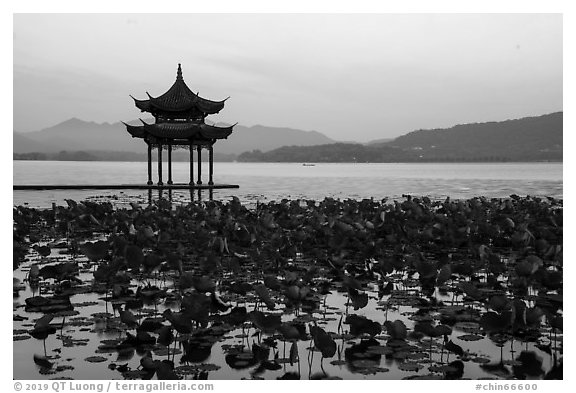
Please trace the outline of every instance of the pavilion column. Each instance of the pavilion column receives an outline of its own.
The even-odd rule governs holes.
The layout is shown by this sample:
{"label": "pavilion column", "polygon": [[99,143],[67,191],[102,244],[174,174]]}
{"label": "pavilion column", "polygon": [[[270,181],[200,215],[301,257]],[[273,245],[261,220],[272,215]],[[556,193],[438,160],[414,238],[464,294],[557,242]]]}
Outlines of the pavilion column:
{"label": "pavilion column", "polygon": [[167,184],[169,184],[169,185],[173,184],[172,177],[172,145],[170,142],[168,145],[168,180]]}
{"label": "pavilion column", "polygon": [[193,155],[193,150],[194,152],[192,141],[190,141],[189,149],[190,153],[189,163],[190,167],[190,174],[189,172],[190,180],[189,185],[194,185],[194,173],[193,162],[194,164]]}
{"label": "pavilion column", "polygon": [[163,185],[162,178],[162,145],[160,142],[158,145],[158,185]]}
{"label": "pavilion column", "polygon": [[151,185],[153,184],[152,177],[152,146],[150,142],[147,142],[148,152],[148,168],[147,166],[148,172],[148,178],[147,185]]}
{"label": "pavilion column", "polygon": [[197,179],[198,177],[197,184],[200,185],[202,184],[201,175],[201,147],[199,144],[197,147],[198,162],[197,165],[198,172]]}
{"label": "pavilion column", "polygon": [[209,147],[209,185],[213,185],[213,147],[211,144]]}

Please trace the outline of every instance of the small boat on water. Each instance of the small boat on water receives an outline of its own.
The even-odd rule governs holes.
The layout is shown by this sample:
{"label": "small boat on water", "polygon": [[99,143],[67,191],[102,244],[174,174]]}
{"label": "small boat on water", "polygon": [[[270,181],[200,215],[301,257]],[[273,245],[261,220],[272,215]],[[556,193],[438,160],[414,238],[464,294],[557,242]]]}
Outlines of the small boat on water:
{"label": "small boat on water", "polygon": [[302,166],[315,166],[315,164],[311,163],[303,163]]}

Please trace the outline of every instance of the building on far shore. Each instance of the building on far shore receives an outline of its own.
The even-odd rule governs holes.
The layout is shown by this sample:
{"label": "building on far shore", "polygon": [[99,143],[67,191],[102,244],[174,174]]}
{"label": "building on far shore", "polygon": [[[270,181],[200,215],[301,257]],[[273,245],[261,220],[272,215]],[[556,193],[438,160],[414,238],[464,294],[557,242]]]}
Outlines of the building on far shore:
{"label": "building on far shore", "polygon": [[[155,119],[154,124],[149,124],[140,119],[143,124],[139,126],[124,123],[128,131],[133,138],[142,138],[148,147],[148,185],[152,185],[152,149],[157,147],[158,155],[158,186],[163,186],[162,167],[162,150],[167,149],[168,173],[167,185],[172,185],[172,148],[185,148],[190,150],[190,186],[202,185],[201,163],[202,159],[201,149],[208,149],[209,170],[208,185],[213,186],[213,147],[217,140],[226,138],[232,133],[234,125],[227,127],[218,127],[205,124],[205,119],[208,115],[215,114],[223,110],[226,99],[219,101],[213,101],[200,97],[198,93],[191,91],[184,81],[180,64],[178,64],[176,81],[165,93],[157,97],[148,96],[148,100],[139,100],[131,96],[135,102],[135,106],[143,112],[149,112]],[[193,154],[196,149],[197,155],[197,181],[194,183],[194,163]]]}

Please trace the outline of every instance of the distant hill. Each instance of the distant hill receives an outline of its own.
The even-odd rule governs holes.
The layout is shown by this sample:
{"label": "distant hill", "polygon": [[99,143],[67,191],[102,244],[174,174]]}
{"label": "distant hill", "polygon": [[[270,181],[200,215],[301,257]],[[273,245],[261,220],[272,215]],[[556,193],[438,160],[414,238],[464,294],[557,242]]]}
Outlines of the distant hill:
{"label": "distant hill", "polygon": [[[145,152],[144,143],[140,140],[130,137],[122,123],[98,123],[85,121],[73,118],[54,126],[38,131],[26,133],[14,133],[13,153],[18,154],[35,152],[42,153],[56,153],[63,150],[70,151],[100,151],[141,153]],[[214,152],[226,155],[237,155],[247,150],[256,149],[266,151],[286,145],[313,145],[333,143],[333,140],[318,132],[286,128],[268,127],[259,125],[251,127],[237,125],[229,138],[218,142]],[[131,121],[130,124],[140,124],[140,121]]]}
{"label": "distant hill", "polygon": [[398,148],[385,146],[373,147],[360,144],[340,143],[312,146],[286,146],[266,152],[255,150],[243,153],[238,156],[238,161],[245,162],[351,162],[366,163],[373,162],[392,162],[413,161],[414,159],[410,153]]}
{"label": "distant hill", "polygon": [[14,132],[13,135],[13,145],[16,153],[21,153],[44,152],[49,150],[53,147],[37,141],[29,138],[25,136],[25,134]]}
{"label": "distant hill", "polygon": [[[64,150],[69,151],[102,150],[136,152],[144,152],[143,143],[130,137],[121,123],[102,123],[88,122],[75,118],[73,118],[56,125],[39,131],[31,132],[19,135],[43,145],[47,148],[40,153],[52,153]],[[22,148],[15,139],[13,148],[14,153],[23,153]]]}
{"label": "distant hill", "polygon": [[234,131],[227,140],[223,140],[218,142],[215,149],[219,152],[227,154],[239,154],[243,152],[255,149],[266,151],[289,145],[308,146],[335,143],[336,141],[319,132],[313,131],[305,131],[289,128],[270,127],[259,125],[248,127],[238,125],[234,127]]}
{"label": "distant hill", "polygon": [[548,115],[496,122],[467,124],[446,129],[420,130],[412,132],[388,142],[362,145],[340,143],[306,147],[288,146],[265,152],[255,150],[241,154],[238,161],[289,162],[454,162],[477,161],[483,162],[502,161],[562,161],[563,131],[563,113],[559,112]]}
{"label": "distant hill", "polygon": [[[394,140],[394,138],[382,138],[380,139],[372,140],[365,143],[363,144],[368,145],[378,145],[390,142]],[[351,143],[353,143],[352,141]]]}
{"label": "distant hill", "polygon": [[563,134],[563,112],[558,112],[546,115],[496,122],[478,123],[458,125],[445,129],[420,130],[411,132],[379,146],[395,147],[416,153],[420,157],[427,160],[440,160],[445,159],[452,160],[477,158],[478,159],[500,158],[512,161],[562,160]]}

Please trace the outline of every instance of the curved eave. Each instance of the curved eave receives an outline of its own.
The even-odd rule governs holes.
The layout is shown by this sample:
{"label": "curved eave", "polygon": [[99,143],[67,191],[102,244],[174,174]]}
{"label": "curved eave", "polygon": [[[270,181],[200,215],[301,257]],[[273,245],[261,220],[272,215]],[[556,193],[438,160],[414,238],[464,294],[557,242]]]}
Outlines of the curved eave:
{"label": "curved eave", "polygon": [[200,110],[205,113],[210,114],[215,114],[221,111],[224,107],[225,100],[217,102],[218,101],[212,101],[204,99],[200,97],[198,97],[197,105]]}
{"label": "curved eave", "polygon": [[209,139],[226,139],[232,132],[234,126],[224,127],[217,127],[204,124],[201,127],[201,134],[204,138]]}
{"label": "curved eave", "polygon": [[122,123],[126,126],[128,133],[133,137],[140,138],[144,138],[146,135],[146,131],[145,131],[143,126],[136,126],[130,125],[126,123]]}
{"label": "curved eave", "polygon": [[139,100],[131,96],[130,96],[134,101],[136,107],[142,111],[146,112],[150,112],[151,110],[150,100]]}
{"label": "curved eave", "polygon": [[140,102],[135,102],[135,106],[139,109],[144,112],[150,112],[153,110],[152,106],[149,101],[138,101]]}

